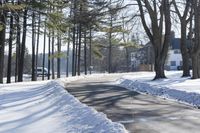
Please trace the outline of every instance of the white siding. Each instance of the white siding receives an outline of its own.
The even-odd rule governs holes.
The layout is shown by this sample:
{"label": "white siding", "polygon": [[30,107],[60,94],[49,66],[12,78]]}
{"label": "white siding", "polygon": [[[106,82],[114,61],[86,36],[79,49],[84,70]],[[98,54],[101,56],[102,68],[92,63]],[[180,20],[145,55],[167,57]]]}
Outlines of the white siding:
{"label": "white siding", "polygon": [[[171,70],[175,70],[178,68],[176,67],[181,65],[180,62],[182,62],[182,57],[180,51],[181,50],[176,50],[178,49],[174,50],[169,50],[167,64],[166,62],[167,67]],[[171,61],[175,61],[176,63],[176,65],[175,66],[171,66]]]}

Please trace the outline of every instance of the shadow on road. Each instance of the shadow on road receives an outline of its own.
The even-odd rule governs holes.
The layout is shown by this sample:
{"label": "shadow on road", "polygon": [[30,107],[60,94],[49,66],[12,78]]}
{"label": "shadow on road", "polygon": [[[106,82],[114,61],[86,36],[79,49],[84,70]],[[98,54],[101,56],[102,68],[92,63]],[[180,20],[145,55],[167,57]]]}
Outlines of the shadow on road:
{"label": "shadow on road", "polygon": [[81,101],[89,105],[90,106],[103,106],[108,107],[112,106],[112,107],[121,100],[126,99],[124,98],[132,97],[140,94],[136,92],[129,92],[124,89],[125,88],[115,87],[115,89],[113,89],[113,86],[107,85],[96,84],[98,85],[87,85],[80,87],[67,88],[68,91],[76,97],[81,97],[80,100]]}
{"label": "shadow on road", "polygon": [[[156,97],[142,94],[119,87],[111,85],[106,82],[92,82],[80,81],[71,83],[66,86],[66,90],[80,100],[81,102],[93,107],[97,110],[106,114],[112,121],[116,121],[121,123],[125,125],[126,129],[133,133],[133,131],[138,133],[143,132],[154,133],[164,131],[164,127],[169,126],[175,129],[170,131],[172,131],[176,129],[185,131],[189,128],[196,128],[199,122],[195,121],[196,117],[190,116],[196,114],[200,117],[200,113],[192,110],[190,107],[174,102],[167,101],[163,99]],[[157,128],[153,125],[159,125]],[[184,124],[181,123],[185,120]]]}

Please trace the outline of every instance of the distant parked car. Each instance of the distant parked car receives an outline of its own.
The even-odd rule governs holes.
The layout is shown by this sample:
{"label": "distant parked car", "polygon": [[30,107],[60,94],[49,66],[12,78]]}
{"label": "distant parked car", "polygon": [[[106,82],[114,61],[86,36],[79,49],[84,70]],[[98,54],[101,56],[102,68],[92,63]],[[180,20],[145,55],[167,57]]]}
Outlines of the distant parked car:
{"label": "distant parked car", "polygon": [[[177,70],[183,70],[182,66],[177,66]],[[190,71],[192,68],[192,66],[189,66]]]}
{"label": "distant parked car", "polygon": [[46,68],[44,68],[44,72],[43,71],[43,67],[38,67],[36,71],[37,72],[37,76],[42,76],[44,74],[44,76],[48,76],[48,69]]}

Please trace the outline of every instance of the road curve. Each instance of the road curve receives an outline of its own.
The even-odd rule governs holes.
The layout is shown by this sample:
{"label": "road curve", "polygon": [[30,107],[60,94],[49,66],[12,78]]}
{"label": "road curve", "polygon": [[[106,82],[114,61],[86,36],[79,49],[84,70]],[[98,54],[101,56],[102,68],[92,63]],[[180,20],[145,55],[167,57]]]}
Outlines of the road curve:
{"label": "road curve", "polygon": [[200,110],[192,108],[186,105],[181,104],[173,101],[165,100],[164,99],[148,95],[143,95],[136,92],[130,91],[123,88],[114,86],[109,83],[116,80],[121,75],[105,75],[107,76],[93,78],[93,77],[83,79],[66,84],[66,90],[69,92],[81,101],[89,106],[93,107],[100,112],[104,113],[113,121],[122,123],[125,127],[130,133],[178,133],[176,132],[183,133],[200,133]]}

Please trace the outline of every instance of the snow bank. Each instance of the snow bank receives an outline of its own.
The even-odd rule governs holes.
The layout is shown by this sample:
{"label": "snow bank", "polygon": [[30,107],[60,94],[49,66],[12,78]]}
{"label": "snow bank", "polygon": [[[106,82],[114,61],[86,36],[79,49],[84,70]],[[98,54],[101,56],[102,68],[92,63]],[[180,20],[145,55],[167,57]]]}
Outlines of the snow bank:
{"label": "snow bank", "polygon": [[71,95],[60,85],[54,81],[49,82],[34,82],[18,83],[0,86],[0,133],[34,133],[38,132],[45,133],[104,133],[126,133],[125,127],[118,123],[115,123],[108,119],[105,114],[97,112],[97,111],[81,103]]}
{"label": "snow bank", "polygon": [[168,79],[158,80],[154,81],[150,80],[153,78],[153,73],[145,72],[134,74],[130,76],[124,76],[116,81],[116,85],[117,84],[122,87],[141,93],[152,94],[150,95],[158,96],[169,99],[171,99],[188,104],[199,108],[200,106],[200,81],[199,79],[195,80],[192,80],[188,78],[181,78],[181,72],[175,72],[166,72],[167,74]]}

